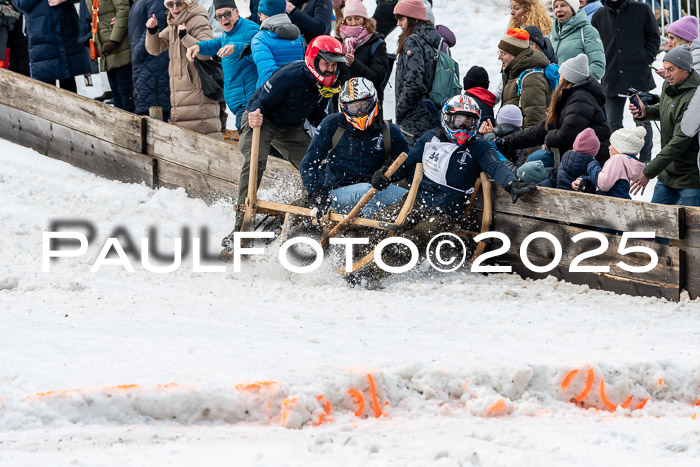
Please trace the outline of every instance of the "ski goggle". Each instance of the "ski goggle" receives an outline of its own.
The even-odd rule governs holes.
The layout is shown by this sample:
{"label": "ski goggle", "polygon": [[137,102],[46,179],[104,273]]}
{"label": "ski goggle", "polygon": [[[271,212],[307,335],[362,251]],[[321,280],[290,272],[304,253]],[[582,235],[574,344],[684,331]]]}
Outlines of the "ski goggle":
{"label": "ski goggle", "polygon": [[230,19],[232,16],[233,10],[229,10],[221,14],[217,14],[215,15],[215,19],[220,22],[223,18]]}
{"label": "ski goggle", "polygon": [[450,129],[454,131],[459,130],[469,130],[475,127],[478,123],[476,118],[472,115],[463,114],[459,114],[455,113],[446,115],[444,120],[446,124]]}
{"label": "ski goggle", "polygon": [[330,87],[324,86],[319,83],[318,84],[319,93],[325,98],[330,98],[337,94],[341,91],[341,86],[339,85],[332,87]]}
{"label": "ski goggle", "polygon": [[167,1],[163,4],[165,4],[166,8],[171,9],[175,6],[179,7],[183,7],[181,6],[185,5],[185,2],[179,1]]}
{"label": "ski goggle", "polygon": [[358,100],[347,103],[340,103],[342,111],[348,115],[352,116],[365,115],[369,113],[376,104],[376,100],[373,96],[362,100]]}

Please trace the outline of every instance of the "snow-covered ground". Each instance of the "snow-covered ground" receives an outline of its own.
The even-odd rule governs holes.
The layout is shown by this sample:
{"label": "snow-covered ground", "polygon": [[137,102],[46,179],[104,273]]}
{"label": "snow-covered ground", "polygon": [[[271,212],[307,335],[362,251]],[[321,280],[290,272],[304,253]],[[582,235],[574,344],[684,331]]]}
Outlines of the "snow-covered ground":
{"label": "snow-covered ground", "polygon": [[[697,465],[700,454],[700,406],[699,332],[700,302],[684,299],[679,303],[613,294],[553,280],[529,281],[513,275],[431,274],[426,268],[388,281],[385,289],[374,292],[347,288],[328,263],[309,275],[290,274],[277,263],[274,243],[264,258],[243,264],[243,272],[196,273],[189,258],[176,272],[156,275],[135,262],[132,274],[117,266],[104,266],[95,274],[89,271],[108,235],[122,225],[137,243],[152,225],[158,228],[159,250],[168,251],[184,225],[196,233],[205,226],[212,253],[233,224],[230,205],[225,199],[210,206],[177,190],[157,190],[105,180],[5,141],[0,143],[0,465],[437,465],[441,466],[544,465]],[[480,63],[496,76],[495,48],[508,16],[504,3],[436,0],[436,16],[457,32],[460,43],[455,53],[462,64]],[[42,234],[55,219],[85,219],[97,226],[97,237],[83,257],[57,260],[48,272],[42,272]],[[365,409],[356,417],[361,397]],[[260,193],[270,200],[275,192]]]}

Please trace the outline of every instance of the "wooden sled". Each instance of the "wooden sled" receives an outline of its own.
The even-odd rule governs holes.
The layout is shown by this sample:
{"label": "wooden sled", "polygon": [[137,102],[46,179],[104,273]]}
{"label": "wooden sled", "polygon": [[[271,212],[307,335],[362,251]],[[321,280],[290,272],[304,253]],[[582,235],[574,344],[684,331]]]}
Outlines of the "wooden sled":
{"label": "wooden sled", "polygon": [[[484,194],[484,203],[481,227],[481,233],[489,231],[492,223],[491,184],[486,174],[481,171],[480,178],[475,182],[474,190],[470,197],[470,202],[467,207],[463,216],[464,221],[468,218],[475,200],[477,194],[480,188]],[[400,228],[403,224],[415,201],[416,193],[414,192],[412,198],[410,194],[404,206],[411,204],[409,210],[402,209],[394,223],[398,228],[392,229],[385,238],[389,238],[395,236]],[[344,275],[355,273],[369,264],[374,260],[374,248],[370,253],[354,263],[348,272],[344,268],[336,270],[339,274]],[[476,249],[470,258],[466,259],[465,264],[475,259],[483,253],[486,247],[486,242],[479,242]],[[463,238],[469,235],[475,236],[480,233],[460,230],[456,233]],[[414,188],[416,185],[416,178],[414,175]]]}
{"label": "wooden sled", "polygon": [[[251,155],[248,192],[244,205],[234,205],[234,210],[244,215],[241,231],[246,232],[253,230],[253,222],[257,214],[278,215],[284,214],[285,218],[283,233],[287,230],[291,216],[298,215],[316,219],[316,209],[262,200],[257,199],[257,164],[259,153],[259,128],[254,128]],[[352,225],[391,231],[399,228],[412,208],[422,176],[422,164],[417,164],[414,175],[412,187],[399,215],[395,222],[386,222],[357,217],[362,208],[368,203],[377,191],[373,187],[347,215],[329,213],[323,221],[325,230],[321,240],[324,249],[328,244],[330,239],[338,234],[345,228]],[[403,163],[407,157],[406,153],[401,153],[384,174],[388,179]]]}

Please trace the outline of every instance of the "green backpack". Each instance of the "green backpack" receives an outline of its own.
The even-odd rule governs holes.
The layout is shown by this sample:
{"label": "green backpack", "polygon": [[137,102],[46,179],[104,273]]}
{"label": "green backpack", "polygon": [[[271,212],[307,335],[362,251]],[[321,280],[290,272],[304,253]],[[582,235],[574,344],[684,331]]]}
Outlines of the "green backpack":
{"label": "green backpack", "polygon": [[459,68],[458,63],[454,60],[446,53],[440,51],[444,40],[442,38],[436,51],[435,60],[436,65],[434,81],[429,96],[439,109],[443,101],[461,93],[462,87],[460,80]]}

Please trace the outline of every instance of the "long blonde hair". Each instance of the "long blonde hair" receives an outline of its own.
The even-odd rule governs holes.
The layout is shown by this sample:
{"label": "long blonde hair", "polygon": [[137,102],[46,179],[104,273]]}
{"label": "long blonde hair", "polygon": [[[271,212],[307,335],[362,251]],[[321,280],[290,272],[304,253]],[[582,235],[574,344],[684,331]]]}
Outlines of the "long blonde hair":
{"label": "long blonde hair", "polygon": [[514,0],[526,11],[522,18],[522,24],[518,25],[512,16],[507,29],[518,28],[523,28],[527,26],[537,26],[542,32],[543,36],[547,36],[550,34],[552,27],[552,20],[547,11],[541,4],[540,0]]}

